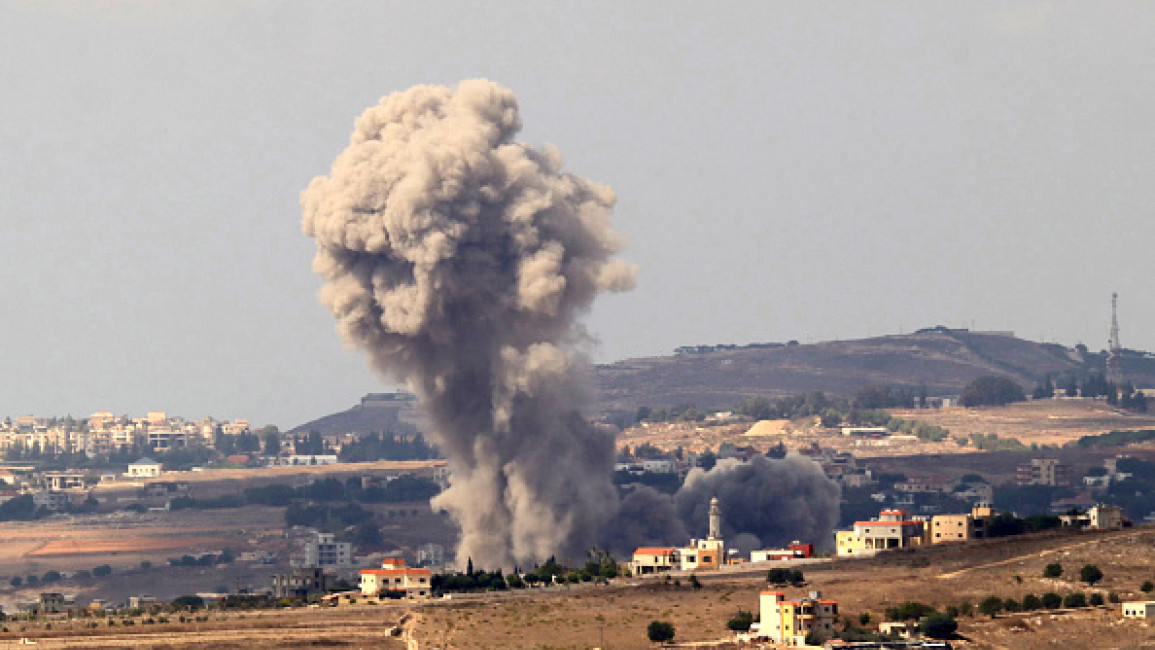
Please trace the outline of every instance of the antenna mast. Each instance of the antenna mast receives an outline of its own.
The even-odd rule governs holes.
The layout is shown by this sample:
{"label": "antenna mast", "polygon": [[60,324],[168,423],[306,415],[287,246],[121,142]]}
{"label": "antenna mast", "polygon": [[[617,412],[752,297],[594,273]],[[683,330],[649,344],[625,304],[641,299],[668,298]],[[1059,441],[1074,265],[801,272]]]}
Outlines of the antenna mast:
{"label": "antenna mast", "polygon": [[1123,377],[1121,365],[1122,349],[1119,338],[1119,330],[1117,318],[1117,293],[1112,292],[1112,313],[1109,340],[1107,364],[1107,379],[1112,382],[1117,386],[1123,384]]}

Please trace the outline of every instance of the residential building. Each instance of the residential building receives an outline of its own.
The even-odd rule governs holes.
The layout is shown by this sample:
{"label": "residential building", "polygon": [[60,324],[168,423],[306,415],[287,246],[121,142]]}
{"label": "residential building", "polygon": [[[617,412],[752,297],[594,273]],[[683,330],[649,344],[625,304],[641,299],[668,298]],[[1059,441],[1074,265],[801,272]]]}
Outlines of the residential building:
{"label": "residential building", "polygon": [[937,493],[944,494],[950,492],[953,486],[949,480],[943,477],[911,477],[904,481],[900,482],[894,484],[893,489],[898,492],[913,494],[924,493]]}
{"label": "residential building", "polygon": [[420,566],[441,566],[445,563],[444,556],[445,554],[443,545],[432,543],[427,543],[418,547],[417,552],[417,564]]}
{"label": "residential building", "polygon": [[816,591],[810,593],[808,597],[797,600],[787,600],[783,591],[762,591],[760,595],[760,620],[756,631],[752,626],[751,630],[758,638],[769,638],[775,642],[789,646],[805,646],[805,640],[813,631],[826,636],[831,636],[838,615],[838,606],[836,601],[821,598],[821,593]]}
{"label": "residential building", "polygon": [[633,576],[649,575],[669,571],[680,567],[680,562],[678,549],[674,547],[640,547],[635,550],[629,567]]}
{"label": "residential building", "polygon": [[650,473],[673,473],[676,468],[675,461],[668,459],[661,458],[657,459],[642,459],[642,471]]}
{"label": "residential building", "polygon": [[993,510],[988,504],[980,503],[973,508],[971,513],[963,514],[945,514],[932,516],[927,533],[929,542],[933,544],[954,541],[961,541],[985,537],[990,521],[993,516]]}
{"label": "residential building", "polygon": [[809,558],[813,556],[815,547],[811,544],[803,544],[796,540],[785,549],[768,549],[751,551],[750,562],[778,561],[794,559]]}
{"label": "residential building", "polygon": [[364,570],[360,571],[360,586],[362,594],[368,596],[394,595],[402,595],[407,598],[427,598],[431,596],[431,570],[420,568],[384,568]]}
{"label": "residential building", "polygon": [[1155,601],[1133,601],[1122,603],[1122,613],[1124,618],[1133,618],[1144,619],[1155,618]]}
{"label": "residential building", "polygon": [[1088,510],[1087,514],[1089,519],[1089,528],[1103,530],[1122,528],[1124,524],[1122,508],[1118,506],[1098,504]]}
{"label": "residential building", "polygon": [[1062,463],[1056,458],[1035,458],[1026,463],[1022,463],[1016,466],[1016,484],[1024,485],[1069,486],[1072,481],[1072,474],[1071,467]]}
{"label": "residential building", "polygon": [[74,489],[80,489],[84,487],[84,474],[81,472],[45,472],[43,475],[45,486],[48,490],[55,491]]}
{"label": "residential building", "polygon": [[909,519],[905,510],[882,510],[878,519],[856,522],[851,530],[836,532],[837,556],[872,555],[878,551],[922,545],[925,521]]}
{"label": "residential building", "polygon": [[36,507],[43,507],[49,510],[60,510],[70,505],[71,501],[69,494],[64,492],[50,491],[44,490],[33,493],[33,502]]}
{"label": "residential building", "polygon": [[303,566],[310,567],[352,567],[352,544],[348,542],[337,542],[334,535],[330,533],[317,533],[314,540],[306,543],[304,547],[305,555]]}
{"label": "residential building", "polygon": [[155,477],[160,476],[162,469],[162,464],[147,457],[144,457],[128,465],[128,476],[142,478]]}
{"label": "residential building", "polygon": [[286,574],[274,574],[273,579],[273,595],[277,598],[298,598],[308,600],[313,600],[325,594],[328,588],[327,577],[322,568],[318,567],[303,567],[294,569]]}

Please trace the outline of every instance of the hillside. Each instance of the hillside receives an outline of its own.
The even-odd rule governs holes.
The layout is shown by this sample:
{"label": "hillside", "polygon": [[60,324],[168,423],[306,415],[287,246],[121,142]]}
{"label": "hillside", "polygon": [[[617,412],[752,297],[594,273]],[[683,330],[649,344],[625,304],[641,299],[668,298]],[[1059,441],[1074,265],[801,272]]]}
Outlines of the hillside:
{"label": "hillside", "polygon": [[317,431],[323,434],[360,433],[380,433],[386,431],[397,433],[414,433],[422,428],[422,417],[415,396],[402,393],[371,393],[364,396],[360,403],[347,410],[321,417],[293,428],[289,433],[302,433],[312,431]]}
{"label": "hillside", "polygon": [[[1003,375],[1022,385],[1027,391],[1049,374],[1053,377],[1082,376],[1105,369],[1105,353],[1084,353],[1056,344],[1027,341],[1006,333],[987,333],[937,328],[912,334],[802,345],[760,344],[745,346],[706,346],[680,349],[674,356],[627,360],[596,367],[596,377],[603,409],[610,412],[631,412],[639,406],[668,407],[689,404],[702,408],[729,408],[751,395],[778,396],[816,390],[838,395],[850,395],[866,384],[918,387],[924,385],[931,396],[956,396],[968,382],[982,375]],[[1127,351],[1122,369],[1137,386],[1155,386],[1155,359],[1143,352]]]}

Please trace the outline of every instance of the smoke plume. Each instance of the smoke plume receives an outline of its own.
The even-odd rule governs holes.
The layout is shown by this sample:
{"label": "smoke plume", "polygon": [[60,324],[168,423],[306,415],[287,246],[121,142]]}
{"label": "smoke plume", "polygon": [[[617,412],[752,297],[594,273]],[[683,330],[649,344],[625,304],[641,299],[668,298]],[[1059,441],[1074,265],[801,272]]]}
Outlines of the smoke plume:
{"label": "smoke plume", "polygon": [[302,195],[304,233],[316,239],[318,250],[312,267],[326,280],[319,297],[336,317],[340,334],[349,345],[366,350],[372,367],[387,378],[405,380],[431,416],[434,439],[450,460],[451,484],[432,504],[448,511],[463,529],[457,557],[488,567],[526,564],[585,546],[618,505],[610,477],[614,453],[612,436],[594,430],[580,414],[590,397],[585,381],[587,360],[577,347],[588,338],[576,321],[599,292],[632,288],[634,267],[614,258],[621,245],[608,219],[615,198],[612,189],[561,171],[562,161],[556,148],[538,150],[512,139],[522,126],[514,93],[492,82],[474,79],[456,87],[421,86],[385,97],[357,119],[349,147],[338,156],[328,176],[315,178]]}
{"label": "smoke plume", "polygon": [[680,519],[670,496],[647,486],[640,486],[625,496],[616,515],[601,531],[598,545],[627,558],[637,548],[643,546],[667,546],[686,543],[689,534]]}
{"label": "smoke plume", "polygon": [[781,546],[795,540],[802,540],[820,546],[829,546],[832,541],[831,535],[838,523],[840,507],[840,490],[838,485],[827,477],[819,466],[808,458],[792,454],[780,460],[757,456],[747,462],[730,459],[722,459],[709,471],[693,469],[673,499],[680,517],[694,535],[701,537],[707,533],[709,500],[716,495],[722,512],[722,530],[724,538],[732,540],[745,533],[757,537],[763,548]]}

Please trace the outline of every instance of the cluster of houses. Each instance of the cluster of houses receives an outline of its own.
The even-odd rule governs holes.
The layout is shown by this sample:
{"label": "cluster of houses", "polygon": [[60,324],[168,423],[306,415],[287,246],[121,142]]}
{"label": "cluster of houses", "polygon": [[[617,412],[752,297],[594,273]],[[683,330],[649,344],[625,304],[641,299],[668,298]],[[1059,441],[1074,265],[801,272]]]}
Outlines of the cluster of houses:
{"label": "cluster of houses", "polygon": [[135,446],[161,450],[202,444],[211,446],[217,433],[237,435],[251,432],[248,420],[218,421],[210,417],[194,420],[170,416],[164,411],[150,411],[143,419],[116,415],[108,411],[98,411],[79,423],[68,417],[62,420],[25,416],[0,422],[0,453],[15,449],[28,452],[79,453],[94,455],[129,451]]}
{"label": "cluster of houses", "polygon": [[[746,558],[738,558],[732,550],[728,553],[721,532],[721,520],[722,514],[718,499],[714,496],[710,503],[708,536],[703,539],[691,539],[687,546],[640,547],[635,550],[628,566],[632,576],[647,576],[676,570],[685,571],[718,569],[725,565],[747,562]],[[749,562],[770,561],[813,557],[814,545],[795,542],[784,549],[765,549],[752,551]]]}
{"label": "cluster of houses", "polygon": [[[995,513],[989,503],[979,503],[968,513],[935,515],[931,517],[912,516],[902,509],[883,509],[877,518],[855,522],[851,530],[836,531],[836,551],[839,556],[868,556],[887,550],[981,538],[986,537]],[[1121,507],[1097,503],[1082,514],[1061,515],[1062,525],[1104,530],[1123,528],[1125,521]]]}

